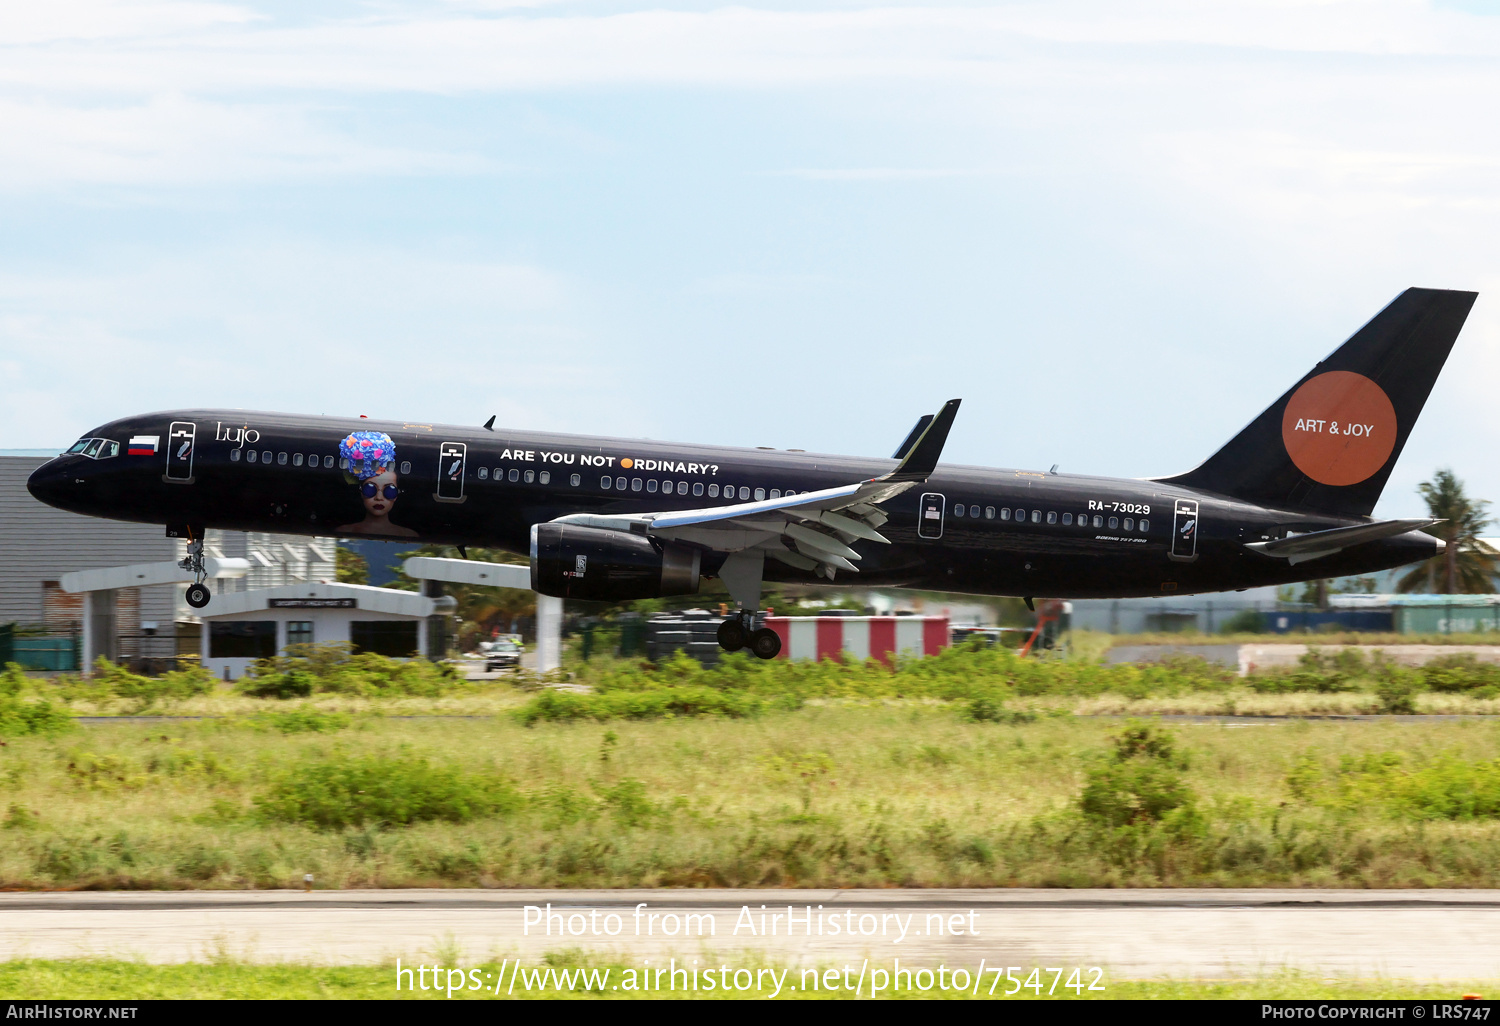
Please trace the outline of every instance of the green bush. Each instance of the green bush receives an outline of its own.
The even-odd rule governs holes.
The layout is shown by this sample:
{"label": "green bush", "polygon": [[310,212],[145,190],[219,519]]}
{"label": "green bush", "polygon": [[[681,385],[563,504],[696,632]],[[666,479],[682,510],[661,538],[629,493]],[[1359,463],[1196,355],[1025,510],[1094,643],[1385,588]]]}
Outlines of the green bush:
{"label": "green bush", "polygon": [[1129,721],[1113,739],[1114,750],[1108,763],[1089,770],[1086,782],[1078,800],[1079,809],[1086,819],[1105,826],[1116,827],[1159,822],[1175,811],[1192,812],[1195,797],[1177,770],[1186,762],[1177,752],[1175,735],[1141,721]]}
{"label": "green bush", "polygon": [[1330,775],[1313,752],[1304,753],[1288,776],[1288,788],[1298,800],[1350,812],[1379,808],[1396,817],[1419,820],[1467,820],[1500,818],[1500,760],[1465,761],[1450,753],[1412,767],[1406,754],[1388,751],[1367,754],[1359,758],[1345,757]]}
{"label": "green bush", "polygon": [[254,799],[258,814],[265,821],[302,824],[329,830],[370,825],[391,826],[438,820],[458,823],[514,811],[522,805],[522,798],[509,782],[499,777],[468,773],[453,767],[435,766],[422,757],[371,755],[359,757],[340,756],[303,761],[277,777],[265,792]]}
{"label": "green bush", "polygon": [[315,693],[332,693],[376,697],[440,697],[466,684],[452,665],[421,659],[400,660],[369,653],[353,654],[346,642],[287,646],[287,655],[256,661],[238,687],[240,693],[255,697],[285,699],[310,696]]}
{"label": "green bush", "polygon": [[[588,719],[603,721],[613,719],[643,720],[677,716],[719,716],[738,718],[756,715],[765,709],[767,703],[759,696],[736,691],[724,691],[702,686],[660,687],[651,690],[610,692],[587,694],[545,689],[514,713],[523,724],[531,726],[540,721],[569,722]],[[783,702],[780,707],[789,707],[789,703]]]}
{"label": "green bush", "polygon": [[1447,693],[1481,692],[1488,698],[1500,692],[1500,665],[1479,661],[1473,653],[1463,653],[1431,659],[1419,671],[1423,687],[1431,691]]}
{"label": "green bush", "polygon": [[162,698],[181,699],[211,693],[217,684],[216,679],[204,668],[195,664],[185,669],[167,672],[160,677],[149,677],[135,674],[100,655],[95,664],[94,687],[102,687],[115,697],[138,700],[148,704]]}
{"label": "green bush", "polygon": [[1234,670],[1193,657],[1178,657],[1160,663],[1107,665],[1091,661],[1032,657],[1023,659],[1007,648],[952,646],[929,658],[899,657],[892,667],[873,659],[861,662],[758,660],[741,653],[728,654],[712,667],[705,667],[680,652],[663,664],[620,662],[585,667],[582,679],[600,693],[694,686],[766,696],[880,698],[930,698],[966,702],[981,692],[998,696],[1089,695],[1117,692],[1131,695],[1172,694],[1227,690],[1240,684]]}
{"label": "green bush", "polygon": [[1376,681],[1375,692],[1380,702],[1381,712],[1387,714],[1415,714],[1416,710],[1414,697],[1418,687],[1418,683],[1411,674],[1397,673],[1384,676]]}
{"label": "green bush", "polygon": [[1155,761],[1131,761],[1123,763],[1112,763],[1089,771],[1087,781],[1079,797],[1079,809],[1087,819],[1114,827],[1138,823],[1160,821],[1168,812],[1193,805],[1193,794],[1179,774],[1169,766]]}
{"label": "green bush", "polygon": [[42,735],[53,736],[75,730],[77,726],[65,709],[44,699],[23,697],[18,695],[0,696],[0,737],[12,737],[26,735]]}
{"label": "green bush", "polygon": [[237,690],[248,697],[284,699],[309,697],[317,687],[318,681],[310,672],[298,668],[284,672],[272,672],[259,675],[246,675],[237,686]]}

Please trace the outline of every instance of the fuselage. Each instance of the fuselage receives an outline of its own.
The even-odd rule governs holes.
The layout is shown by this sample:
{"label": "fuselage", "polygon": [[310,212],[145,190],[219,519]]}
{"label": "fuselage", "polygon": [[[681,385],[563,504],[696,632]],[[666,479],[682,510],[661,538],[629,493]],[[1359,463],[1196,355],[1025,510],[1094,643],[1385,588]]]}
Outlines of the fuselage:
{"label": "fuselage", "polygon": [[[194,529],[212,528],[501,548],[525,555],[532,525],[570,514],[685,510],[852,484],[892,471],[895,460],[416,423],[219,410],[182,410],[118,419],[88,435],[114,444],[60,456],[37,470],[29,484],[34,495],[51,505],[88,515]],[[1071,598],[1140,596],[1228,590],[1379,571],[1435,555],[1437,543],[1425,534],[1404,534],[1296,565],[1245,548],[1245,543],[1369,522],[1265,507],[1161,482],[940,464],[927,482],[885,503],[887,545],[859,541],[859,571],[839,583],[979,594]],[[395,444],[389,472],[366,480],[350,474],[339,445],[354,432],[382,432]],[[805,571],[767,561],[766,579],[812,583]],[[722,555],[704,554],[703,571],[711,575]]]}

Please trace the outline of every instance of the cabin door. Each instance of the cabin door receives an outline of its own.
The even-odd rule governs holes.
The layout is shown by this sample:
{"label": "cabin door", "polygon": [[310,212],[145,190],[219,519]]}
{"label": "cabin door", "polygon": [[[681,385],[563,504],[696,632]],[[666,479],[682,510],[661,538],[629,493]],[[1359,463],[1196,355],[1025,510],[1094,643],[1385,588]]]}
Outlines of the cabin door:
{"label": "cabin door", "polygon": [[435,497],[438,501],[460,503],[465,501],[464,484],[466,457],[466,443],[444,442],[440,447],[437,487]]}
{"label": "cabin door", "polygon": [[940,493],[924,493],[920,498],[918,532],[920,538],[935,540],[942,538],[945,509],[945,496]]}

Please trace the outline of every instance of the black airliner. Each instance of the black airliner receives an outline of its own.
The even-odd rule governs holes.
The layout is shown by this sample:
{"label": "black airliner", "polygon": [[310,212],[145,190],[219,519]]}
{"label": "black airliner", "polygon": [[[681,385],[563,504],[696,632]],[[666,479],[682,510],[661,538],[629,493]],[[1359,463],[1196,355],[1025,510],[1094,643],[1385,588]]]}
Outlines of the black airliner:
{"label": "black airliner", "polygon": [[[190,604],[208,603],[201,546],[205,528],[393,539],[497,548],[530,555],[533,589],[563,599],[622,600],[695,593],[703,577],[721,578],[739,608],[719,628],[721,645],[773,658],[781,643],[770,629],[753,629],[763,581],[812,582],[858,572],[861,584],[973,594],[1063,598],[1123,597],[1220,591],[1379,571],[1435,556],[1444,543],[1421,530],[1437,520],[1372,520],[1369,516],[1476,298],[1476,293],[1409,288],[1198,468],[1169,478],[1128,479],[937,464],[960,401],[922,418],[889,460],[494,429],[375,420],[191,409],[129,417],[101,426],[30,476],[29,491],[52,506],[93,516],[166,525],[167,535],[189,540]],[[1226,353],[1226,376],[1238,357]]]}

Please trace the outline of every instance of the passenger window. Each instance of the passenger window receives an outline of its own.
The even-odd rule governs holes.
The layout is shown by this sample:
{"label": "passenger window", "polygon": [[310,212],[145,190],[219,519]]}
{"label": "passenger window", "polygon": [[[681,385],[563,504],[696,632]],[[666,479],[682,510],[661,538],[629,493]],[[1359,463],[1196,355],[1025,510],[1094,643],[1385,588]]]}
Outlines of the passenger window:
{"label": "passenger window", "polygon": [[1055,525],[1058,521],[1058,514],[1054,511],[1048,511],[1047,516],[1047,523],[1050,525]]}
{"label": "passenger window", "polygon": [[782,494],[780,489],[775,489],[771,489],[769,494],[771,499],[779,499]]}
{"label": "passenger window", "polygon": [[1134,530],[1134,519],[1128,517],[1123,519],[1123,530],[1128,532]]}
{"label": "passenger window", "polygon": [[766,493],[764,488],[756,488],[754,491],[754,499],[757,501],[762,501],[765,499]]}
{"label": "passenger window", "polygon": [[639,478],[632,478],[631,483],[631,490],[639,492],[643,487],[643,481]]}
{"label": "passenger window", "polygon": [[1111,531],[1117,529],[1118,525],[1118,518],[1113,516],[1108,519],[1108,527]]}
{"label": "passenger window", "polygon": [[488,468],[482,467],[477,470],[477,477],[479,481],[488,480],[489,474]]}
{"label": "passenger window", "polygon": [[1093,518],[1093,528],[1098,529],[1103,527],[1103,518],[1096,514]]}
{"label": "passenger window", "polygon": [[646,489],[648,493],[656,493],[658,490],[659,484],[657,479],[649,479],[646,484]]}
{"label": "passenger window", "polygon": [[693,485],[693,495],[701,497],[704,493],[704,485],[700,482],[695,482]]}
{"label": "passenger window", "polygon": [[1011,518],[1011,510],[1008,508],[1002,508],[1000,511],[1000,519],[1003,521],[1009,521]]}
{"label": "passenger window", "polygon": [[524,481],[529,484],[534,482],[535,475],[533,471],[528,469],[524,473]]}
{"label": "passenger window", "polygon": [[285,452],[281,452],[277,454],[277,461],[278,465],[286,465],[288,462],[288,454]]}
{"label": "passenger window", "polygon": [[304,460],[304,455],[301,453],[293,454],[293,465],[297,467],[302,467]]}
{"label": "passenger window", "polygon": [[994,519],[996,515],[996,509],[992,506],[985,506],[985,519]]}
{"label": "passenger window", "polygon": [[601,488],[606,491],[611,489],[612,484],[612,480],[610,476],[603,476],[601,479]]}
{"label": "passenger window", "polygon": [[1149,521],[1145,519],[1141,519],[1138,524],[1139,531],[1143,533],[1148,532],[1149,528]]}
{"label": "passenger window", "polygon": [[[331,469],[334,465],[334,456],[328,455],[323,457],[323,467]],[[347,467],[347,461],[341,461],[342,466]]]}
{"label": "passenger window", "polygon": [[1065,527],[1073,524],[1073,514],[1070,512],[1065,512],[1062,516],[1062,522]]}
{"label": "passenger window", "polygon": [[965,516],[965,506],[962,504],[956,504],[953,508],[953,515],[956,517],[961,517]]}
{"label": "passenger window", "polygon": [[400,465],[400,474],[407,475],[411,473],[412,467],[411,463],[408,461],[403,461]]}
{"label": "passenger window", "polygon": [[1041,510],[1031,510],[1031,523],[1037,524],[1041,522]]}
{"label": "passenger window", "polygon": [[581,482],[581,476],[575,473],[570,476],[570,485],[573,487],[578,487]]}
{"label": "passenger window", "polygon": [[545,485],[550,484],[550,472],[546,471],[539,472],[538,479],[540,484]]}
{"label": "passenger window", "polygon": [[719,484],[710,484],[708,487],[708,493],[710,497],[718,497],[719,493]]}
{"label": "passenger window", "polygon": [[258,454],[256,450],[248,450],[246,457],[246,461],[252,463],[257,462]]}
{"label": "passenger window", "polygon": [[740,500],[745,501],[749,499],[749,488],[745,486],[739,486],[739,496]]}
{"label": "passenger window", "polygon": [[687,481],[679,481],[677,484],[677,494],[686,496],[688,494],[689,486]]}
{"label": "passenger window", "polygon": [[241,458],[241,453],[239,449],[230,450],[230,455],[229,457],[231,461],[238,462]]}
{"label": "passenger window", "polygon": [[267,451],[262,451],[261,456],[262,462],[266,463],[270,463],[272,458],[271,452]]}

